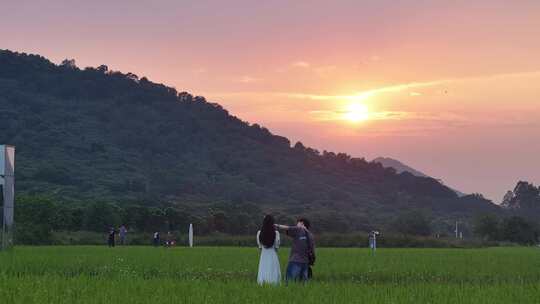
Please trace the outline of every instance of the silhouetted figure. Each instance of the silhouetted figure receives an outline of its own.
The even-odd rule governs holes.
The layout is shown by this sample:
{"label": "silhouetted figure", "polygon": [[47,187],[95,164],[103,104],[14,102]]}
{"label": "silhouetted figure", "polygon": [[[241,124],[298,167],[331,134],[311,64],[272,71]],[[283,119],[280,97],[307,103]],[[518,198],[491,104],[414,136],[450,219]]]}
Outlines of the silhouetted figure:
{"label": "silhouetted figure", "polygon": [[119,235],[120,243],[121,245],[125,245],[126,237],[127,233],[127,229],[124,224],[119,229]]}
{"label": "silhouetted figure", "polygon": [[153,237],[153,244],[156,248],[157,247],[160,245],[160,233],[158,232],[154,232]]}
{"label": "silhouetted figure", "polygon": [[165,245],[167,246],[165,247],[170,247],[174,245],[175,243],[173,234],[169,231],[167,233]]}
{"label": "silhouetted figure", "polygon": [[109,231],[108,238],[108,246],[111,247],[115,247],[115,234],[116,232],[114,228],[112,226]]}
{"label": "silhouetted figure", "polygon": [[372,251],[372,253],[376,253],[375,252],[377,248],[377,237],[379,234],[379,232],[374,230],[370,232],[368,236],[369,240],[369,247]]}

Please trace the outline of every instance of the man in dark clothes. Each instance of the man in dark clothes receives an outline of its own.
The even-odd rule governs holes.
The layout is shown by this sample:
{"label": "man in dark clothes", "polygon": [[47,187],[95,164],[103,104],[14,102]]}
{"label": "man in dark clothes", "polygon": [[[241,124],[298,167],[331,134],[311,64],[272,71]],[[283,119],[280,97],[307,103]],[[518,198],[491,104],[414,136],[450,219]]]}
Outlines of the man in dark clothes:
{"label": "man in dark clothes", "polygon": [[110,247],[114,247],[115,245],[115,234],[116,232],[114,228],[112,226],[109,231],[108,238],[108,246]]}
{"label": "man in dark clothes", "polygon": [[309,273],[310,265],[313,265],[315,257],[315,250],[312,232],[309,232],[310,224],[308,220],[303,218],[299,218],[295,226],[276,225],[276,228],[284,230],[288,236],[292,238],[292,244],[286,274],[286,281],[292,280],[299,281],[307,281],[309,278]]}

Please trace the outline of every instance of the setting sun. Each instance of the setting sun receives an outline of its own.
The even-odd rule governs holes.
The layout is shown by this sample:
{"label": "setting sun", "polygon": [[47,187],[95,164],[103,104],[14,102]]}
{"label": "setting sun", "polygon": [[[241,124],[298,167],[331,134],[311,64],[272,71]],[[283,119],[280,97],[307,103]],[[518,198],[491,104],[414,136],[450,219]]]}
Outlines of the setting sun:
{"label": "setting sun", "polygon": [[359,103],[353,103],[349,105],[345,111],[344,115],[344,119],[351,122],[359,122],[367,120],[369,117],[369,111],[366,105]]}

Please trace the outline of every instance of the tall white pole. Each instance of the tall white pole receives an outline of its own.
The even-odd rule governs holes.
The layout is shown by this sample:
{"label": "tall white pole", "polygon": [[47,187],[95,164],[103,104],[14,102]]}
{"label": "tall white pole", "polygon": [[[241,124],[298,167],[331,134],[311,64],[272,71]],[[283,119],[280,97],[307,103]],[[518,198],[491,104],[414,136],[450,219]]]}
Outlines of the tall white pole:
{"label": "tall white pole", "polygon": [[193,247],[193,224],[190,224],[189,227],[189,236],[188,234],[189,242],[189,247]]}
{"label": "tall white pole", "polygon": [[456,221],[455,226],[455,237],[457,240],[458,236],[458,221]]}
{"label": "tall white pole", "polygon": [[15,159],[15,147],[7,145],[0,145],[0,184],[2,185],[3,193],[3,203],[2,232],[1,249],[7,249],[13,245],[13,233],[14,211],[14,181]]}

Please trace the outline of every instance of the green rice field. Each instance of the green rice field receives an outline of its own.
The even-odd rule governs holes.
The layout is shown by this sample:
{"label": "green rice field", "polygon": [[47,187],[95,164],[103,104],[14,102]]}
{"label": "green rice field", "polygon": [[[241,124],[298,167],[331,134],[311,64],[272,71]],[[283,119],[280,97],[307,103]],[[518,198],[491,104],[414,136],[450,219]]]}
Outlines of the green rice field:
{"label": "green rice field", "polygon": [[[306,284],[283,284],[277,287],[267,286],[260,287],[256,283],[258,252],[257,248],[211,247],[185,248],[120,247],[112,248],[94,246],[58,246],[54,247],[18,247],[0,254],[0,303],[540,303],[540,248],[437,249],[381,249],[373,256],[368,249],[345,249],[319,248],[314,280]],[[279,250],[282,269],[286,267],[288,248]]]}

